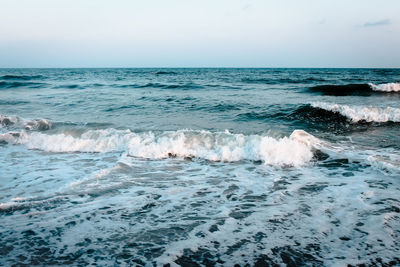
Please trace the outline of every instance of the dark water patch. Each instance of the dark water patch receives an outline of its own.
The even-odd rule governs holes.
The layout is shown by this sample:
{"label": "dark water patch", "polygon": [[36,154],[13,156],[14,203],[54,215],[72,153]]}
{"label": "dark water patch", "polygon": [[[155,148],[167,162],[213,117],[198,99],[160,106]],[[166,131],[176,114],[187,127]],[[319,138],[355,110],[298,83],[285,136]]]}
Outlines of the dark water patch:
{"label": "dark water patch", "polygon": [[378,93],[374,91],[373,91],[369,84],[348,84],[346,85],[321,85],[309,88],[309,91],[314,92],[322,93],[323,95],[340,96],[370,96],[374,93]]}
{"label": "dark water patch", "polygon": [[243,78],[241,81],[245,83],[250,83],[250,84],[254,83],[269,84],[276,84],[276,81],[271,80],[273,79],[261,78]]}
{"label": "dark water patch", "polygon": [[305,83],[307,81],[300,78],[299,79],[287,78],[282,78],[284,79],[279,79],[278,82],[279,83],[297,84],[301,83]]}
{"label": "dark water patch", "polygon": [[0,84],[0,89],[8,89],[27,88],[42,88],[46,86],[46,83],[34,82],[23,82],[15,81],[11,82],[5,81],[1,81]]}
{"label": "dark water patch", "polygon": [[177,72],[169,71],[158,71],[154,73],[156,74],[154,75],[174,75],[178,74]]}
{"label": "dark water patch", "polygon": [[201,89],[203,88],[203,86],[191,83],[183,84],[173,84],[153,83],[148,83],[146,84],[141,84],[143,85],[137,84],[130,84],[118,85],[118,87],[125,88],[147,88],[166,89],[180,89],[184,90]]}
{"label": "dark water patch", "polygon": [[384,75],[393,74],[395,72],[394,69],[373,69],[372,72],[379,75]]}
{"label": "dark water patch", "polygon": [[128,109],[135,108],[139,107],[136,105],[131,104],[133,105],[124,105],[117,107],[111,107],[104,110],[105,112],[109,112]]}
{"label": "dark water patch", "polygon": [[236,120],[241,121],[245,121],[262,120],[266,120],[276,116],[277,114],[272,115],[270,112],[266,111],[262,111],[258,112],[253,111],[251,112],[247,112],[239,114],[236,116]]}
{"label": "dark water patch", "polygon": [[113,123],[103,122],[87,122],[89,123],[85,123],[84,126],[91,128],[104,128],[108,127],[113,126]]}
{"label": "dark water patch", "polygon": [[106,85],[104,84],[98,83],[94,83],[87,86],[94,87],[103,87]]}
{"label": "dark water patch", "polygon": [[4,80],[26,80],[41,79],[45,77],[41,75],[31,75],[33,76],[25,75],[3,75],[5,76],[1,76],[0,78]]}
{"label": "dark water patch", "polygon": [[26,101],[10,100],[0,100],[0,105],[19,105],[28,104],[31,102]]}
{"label": "dark water patch", "polygon": [[[274,256],[278,256],[282,259],[283,263],[287,266],[321,266],[323,262],[318,259],[319,245],[309,245],[303,250],[299,250],[290,246],[280,247],[276,247],[271,250]],[[272,262],[270,265],[274,265]]]}
{"label": "dark water patch", "polygon": [[323,161],[329,158],[329,155],[328,154],[321,151],[321,150],[315,149],[317,150],[313,151],[313,159],[317,161]]}
{"label": "dark water patch", "polygon": [[[254,266],[258,267],[265,266],[281,266],[282,262],[287,266],[321,266],[324,264],[320,259],[319,252],[320,250],[319,245],[314,245],[312,244],[302,248],[287,246],[271,248],[271,254],[261,254],[255,257],[253,261],[251,261],[244,265],[236,264],[233,266]],[[225,261],[221,260],[221,253],[200,248],[195,251],[188,249],[184,249],[182,255],[174,262],[181,266],[213,266],[224,265]],[[230,247],[229,251],[222,254],[222,256],[229,255],[235,251],[240,250],[241,247],[250,241],[244,239]],[[216,241],[214,241],[214,246],[217,251],[220,244]],[[170,266],[168,263],[163,266]]]}
{"label": "dark water patch", "polygon": [[78,84],[64,84],[66,85],[61,85],[53,87],[56,89],[83,89],[85,88]]}
{"label": "dark water patch", "polygon": [[343,158],[341,159],[334,159],[326,161],[321,164],[321,166],[332,169],[341,168],[349,167],[350,162],[349,161],[347,158]]}
{"label": "dark water patch", "polygon": [[221,112],[226,111],[239,110],[241,109],[237,106],[239,105],[225,104],[219,104],[214,106],[209,110],[214,111],[219,111]]}
{"label": "dark water patch", "polygon": [[220,104],[208,106],[202,107],[196,107],[194,108],[198,110],[203,109],[212,112],[223,112],[236,111],[240,110],[240,107],[237,105],[222,103],[218,103]]}
{"label": "dark water patch", "polygon": [[314,184],[309,184],[304,186],[300,188],[299,187],[299,192],[301,195],[306,194],[306,195],[316,193],[318,193],[324,189],[328,187],[328,183],[318,183]]}
{"label": "dark water patch", "polygon": [[309,122],[310,123],[320,123],[343,124],[348,124],[348,117],[344,116],[337,112],[330,111],[320,108],[312,106],[308,104],[307,105],[303,105],[298,108],[293,112],[287,115],[286,117],[291,119],[295,119]]}
{"label": "dark water patch", "polygon": [[309,83],[318,82],[322,82],[326,81],[325,79],[321,78],[313,77],[305,78],[301,77],[295,78],[281,78],[277,77],[279,78],[243,78],[241,81],[245,83],[254,84],[266,84],[270,85],[281,84],[298,84],[305,83],[305,84]]}

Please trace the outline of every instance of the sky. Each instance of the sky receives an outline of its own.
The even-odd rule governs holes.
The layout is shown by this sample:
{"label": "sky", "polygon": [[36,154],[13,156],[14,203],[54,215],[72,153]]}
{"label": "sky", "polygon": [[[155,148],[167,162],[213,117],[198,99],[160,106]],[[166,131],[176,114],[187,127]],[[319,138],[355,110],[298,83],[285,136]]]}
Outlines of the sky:
{"label": "sky", "polygon": [[196,0],[4,0],[0,0],[0,67],[204,67],[393,67],[400,67],[400,0]]}

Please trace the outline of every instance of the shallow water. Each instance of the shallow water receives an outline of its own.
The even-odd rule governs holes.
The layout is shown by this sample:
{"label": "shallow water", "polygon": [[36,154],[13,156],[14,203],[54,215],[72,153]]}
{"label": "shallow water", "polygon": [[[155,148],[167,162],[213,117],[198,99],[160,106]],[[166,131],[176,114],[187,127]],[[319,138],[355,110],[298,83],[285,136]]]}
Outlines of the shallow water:
{"label": "shallow water", "polygon": [[398,265],[400,224],[400,135],[400,70],[396,69],[0,69],[0,265],[49,265],[78,264],[159,266],[164,264],[188,266],[205,265],[234,266],[297,265]]}

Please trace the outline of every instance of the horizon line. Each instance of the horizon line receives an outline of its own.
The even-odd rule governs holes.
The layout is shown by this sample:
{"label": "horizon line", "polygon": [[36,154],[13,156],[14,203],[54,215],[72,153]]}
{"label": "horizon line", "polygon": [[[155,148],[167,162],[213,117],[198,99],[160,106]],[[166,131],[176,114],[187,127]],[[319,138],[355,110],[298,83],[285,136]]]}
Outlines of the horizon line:
{"label": "horizon line", "polygon": [[158,66],[148,67],[118,67],[114,66],[106,67],[101,67],[0,67],[0,69],[400,69],[400,65],[399,67],[236,67],[228,66],[208,67],[204,66],[200,67],[192,67],[194,66],[188,67],[162,67]]}

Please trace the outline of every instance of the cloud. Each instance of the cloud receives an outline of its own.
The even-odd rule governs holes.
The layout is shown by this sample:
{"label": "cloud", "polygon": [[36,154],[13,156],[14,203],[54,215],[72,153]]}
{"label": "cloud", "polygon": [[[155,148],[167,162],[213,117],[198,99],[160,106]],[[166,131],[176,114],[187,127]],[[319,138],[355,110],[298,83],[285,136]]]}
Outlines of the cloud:
{"label": "cloud", "polygon": [[381,26],[389,25],[391,24],[391,20],[387,19],[382,20],[370,22],[367,22],[362,26],[366,27],[370,27]]}

